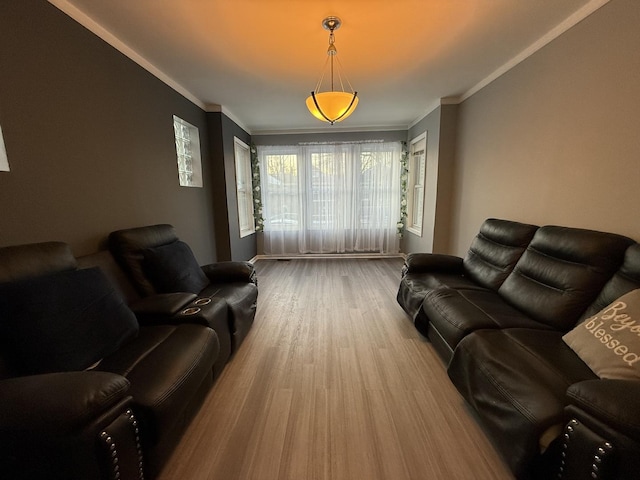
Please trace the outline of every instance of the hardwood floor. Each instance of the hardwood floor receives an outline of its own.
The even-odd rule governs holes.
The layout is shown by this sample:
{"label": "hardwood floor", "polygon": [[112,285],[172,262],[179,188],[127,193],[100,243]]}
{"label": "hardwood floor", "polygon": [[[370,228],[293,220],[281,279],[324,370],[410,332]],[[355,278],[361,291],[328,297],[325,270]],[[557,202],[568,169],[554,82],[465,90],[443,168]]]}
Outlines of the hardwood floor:
{"label": "hardwood floor", "polygon": [[256,263],[259,285],[258,314],[249,335],[216,384],[164,470],[161,480],[310,479],[326,480],[417,479],[512,479],[510,473],[470,414],[461,397],[449,381],[443,364],[427,341],[420,336],[395,300],[402,262],[400,258],[382,259],[305,259],[286,261],[260,260]]}

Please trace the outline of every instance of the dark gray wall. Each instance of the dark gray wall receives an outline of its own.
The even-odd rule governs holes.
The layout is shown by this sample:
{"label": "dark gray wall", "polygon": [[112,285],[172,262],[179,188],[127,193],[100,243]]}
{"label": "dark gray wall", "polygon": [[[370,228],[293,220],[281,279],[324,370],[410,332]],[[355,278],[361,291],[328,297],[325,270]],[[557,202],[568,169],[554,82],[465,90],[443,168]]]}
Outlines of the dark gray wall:
{"label": "dark gray wall", "polygon": [[434,235],[434,253],[452,253],[451,237],[453,201],[453,190],[456,162],[456,150],[458,115],[459,105],[441,105],[441,112],[440,127],[438,183]]}
{"label": "dark gray wall", "polygon": [[237,198],[235,170],[234,136],[250,146],[252,140],[251,136],[223,113],[207,113],[207,119],[209,126],[209,137],[212,145],[211,154],[213,166],[214,200],[214,208],[217,214],[215,223],[218,260],[231,260],[238,261],[252,259],[256,254],[256,233],[240,239],[237,205]]}
{"label": "dark gray wall", "polygon": [[251,136],[225,115],[222,113],[222,129],[226,190],[226,201],[229,208],[227,222],[229,233],[228,237],[230,244],[231,255],[230,259],[235,261],[248,260],[254,257],[257,253],[256,238],[256,234],[249,235],[240,239],[240,232],[237,205],[237,196],[235,166],[234,137],[236,137],[247,145],[251,144],[252,140]]}
{"label": "dark gray wall", "polygon": [[458,105],[441,105],[411,127],[407,133],[407,143],[423,133],[427,132],[427,148],[425,193],[422,237],[406,230],[401,245],[402,251],[407,253],[416,252],[424,252],[447,253],[450,249],[450,240],[453,178],[455,162],[455,148],[457,125]]}
{"label": "dark gray wall", "polygon": [[[205,112],[44,0],[3,0],[0,19],[0,116],[11,172],[0,172],[0,245],[56,240],[68,242],[76,255],[91,253],[103,247],[104,238],[111,230],[157,223],[171,223],[176,227],[180,237],[191,245],[201,264],[216,260],[211,162]],[[199,128],[202,151],[204,188],[179,187],[172,122],[173,113]]]}

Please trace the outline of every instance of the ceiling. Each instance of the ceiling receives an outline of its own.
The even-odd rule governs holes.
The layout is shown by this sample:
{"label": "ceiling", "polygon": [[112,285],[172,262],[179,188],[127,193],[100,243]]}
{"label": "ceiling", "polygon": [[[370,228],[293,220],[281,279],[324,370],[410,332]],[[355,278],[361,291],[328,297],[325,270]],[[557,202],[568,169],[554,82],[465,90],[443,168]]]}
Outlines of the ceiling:
{"label": "ceiling", "polygon": [[[610,0],[163,0],[48,0],[136,61],[195,103],[209,111],[222,111],[251,133],[353,131],[364,130],[405,129],[442,103],[456,103],[466,98]],[[357,110],[343,122],[332,126],[314,119],[306,109],[305,100],[318,81],[326,58],[329,33],[320,26],[324,17],[331,15],[340,17],[343,25],[335,33],[335,42],[343,70],[361,99]]]}

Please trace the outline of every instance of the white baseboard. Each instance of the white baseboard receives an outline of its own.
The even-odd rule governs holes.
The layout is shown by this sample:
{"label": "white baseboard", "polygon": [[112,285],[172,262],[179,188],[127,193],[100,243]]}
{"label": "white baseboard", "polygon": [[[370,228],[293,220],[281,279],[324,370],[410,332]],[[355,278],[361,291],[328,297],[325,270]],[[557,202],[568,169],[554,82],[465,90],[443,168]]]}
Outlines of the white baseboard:
{"label": "white baseboard", "polygon": [[402,253],[392,254],[380,254],[366,253],[360,254],[349,253],[345,254],[308,254],[286,255],[268,255],[260,254],[253,257],[249,262],[254,263],[258,260],[282,260],[305,259],[370,259],[393,258],[406,258],[406,254]]}

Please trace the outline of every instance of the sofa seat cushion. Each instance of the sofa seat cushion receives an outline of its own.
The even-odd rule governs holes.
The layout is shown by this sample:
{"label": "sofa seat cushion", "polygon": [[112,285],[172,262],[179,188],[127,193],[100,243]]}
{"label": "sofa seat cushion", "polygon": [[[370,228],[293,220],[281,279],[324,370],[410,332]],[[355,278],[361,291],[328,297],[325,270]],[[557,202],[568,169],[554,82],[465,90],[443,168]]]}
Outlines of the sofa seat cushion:
{"label": "sofa seat cushion", "polygon": [[251,328],[256,313],[258,292],[258,288],[254,283],[238,282],[233,282],[229,283],[211,283],[201,292],[200,296],[222,299],[226,302],[229,310],[229,332],[231,333],[232,349],[233,353],[237,349]]}
{"label": "sofa seat cushion", "polygon": [[517,477],[524,476],[539,453],[541,437],[549,430],[564,423],[564,407],[568,404],[566,393],[568,387],[577,382],[597,378],[563,341],[561,332],[532,329],[508,329],[504,330],[482,330],[467,336],[458,344],[448,368],[449,377],[462,395],[478,414],[481,422]]}
{"label": "sofa seat cushion", "polygon": [[431,291],[440,288],[446,287],[455,289],[459,288],[478,289],[485,289],[475,283],[467,277],[457,273],[434,272],[432,273],[407,273],[401,280],[397,298],[399,303],[410,317],[415,320],[426,294]]}
{"label": "sofa seat cushion", "polygon": [[182,411],[200,391],[203,383],[211,381],[212,367],[218,355],[219,347],[217,336],[212,329],[199,325],[184,324],[141,327],[137,338],[123,347],[115,354],[104,359],[96,369],[119,374],[127,378],[131,385],[129,392],[133,397],[135,411],[143,426],[142,431],[145,435],[145,441],[154,444],[175,426],[182,416]]}
{"label": "sofa seat cushion", "polygon": [[[148,324],[161,323],[165,324],[167,323],[176,324],[191,323],[206,326],[214,330],[218,338],[220,349],[218,357],[214,365],[214,378],[218,378],[232,354],[232,336],[230,332],[228,306],[226,301],[222,298],[214,298],[198,297],[194,296],[195,298],[187,304],[183,305],[175,314],[168,319],[164,318],[156,321],[157,317],[151,311],[149,316],[145,315],[140,323],[152,322]],[[139,315],[136,304],[133,310]],[[148,300],[153,300],[154,297],[147,297]]]}
{"label": "sofa seat cushion", "polygon": [[[464,337],[472,332],[483,329],[526,328],[549,330],[549,326],[539,323],[504,302],[495,291],[481,289],[453,289],[445,288],[431,291],[426,296],[422,308],[424,315],[419,317],[429,322],[452,351]],[[424,329],[424,325],[417,326]]]}

